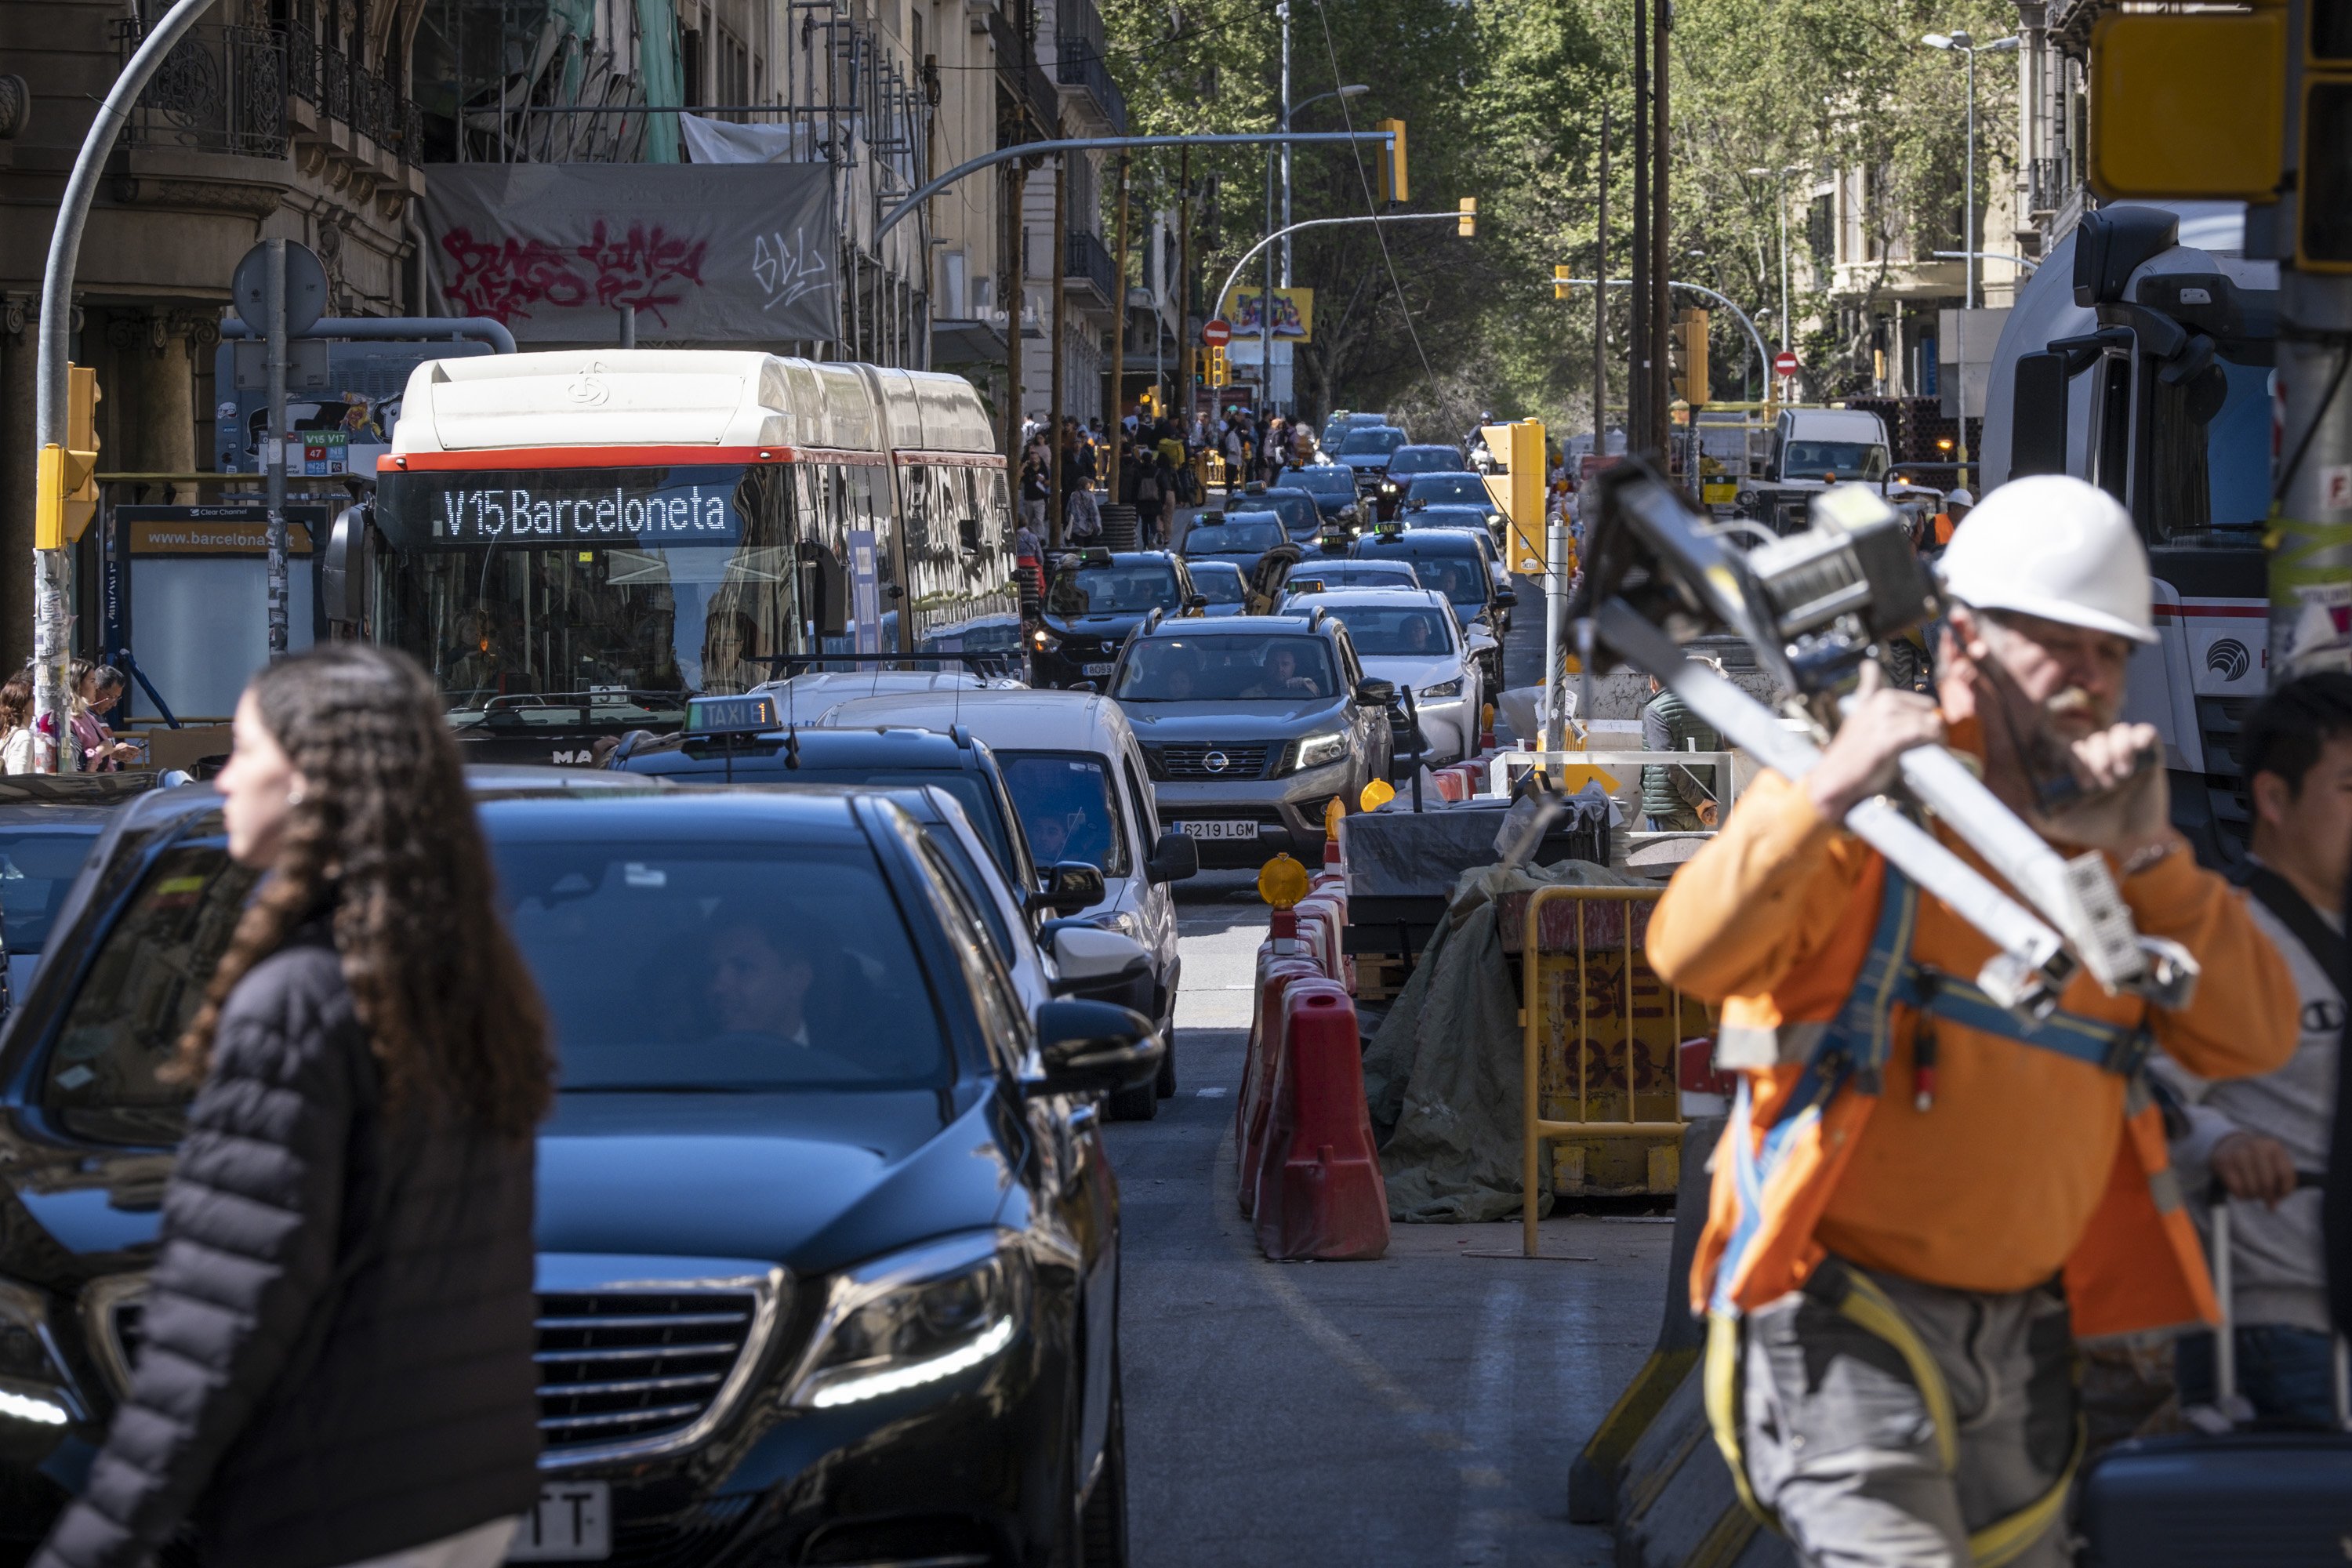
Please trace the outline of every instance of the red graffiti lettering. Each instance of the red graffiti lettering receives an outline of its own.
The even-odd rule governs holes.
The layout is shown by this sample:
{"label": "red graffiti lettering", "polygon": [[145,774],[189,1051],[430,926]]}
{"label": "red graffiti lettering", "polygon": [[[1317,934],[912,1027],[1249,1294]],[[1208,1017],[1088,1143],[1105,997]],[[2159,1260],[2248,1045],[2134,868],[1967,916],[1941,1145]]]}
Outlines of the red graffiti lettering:
{"label": "red graffiti lettering", "polygon": [[708,241],[669,237],[660,226],[632,222],[625,237],[609,236],[605,220],[595,221],[592,240],[576,252],[594,268],[593,288],[598,303],[607,307],[632,305],[663,321],[662,308],[680,303],[685,297],[684,289],[665,287],[687,282],[699,287]]}
{"label": "red graffiti lettering", "polygon": [[453,228],[442,237],[441,245],[453,265],[444,289],[452,303],[462,308],[460,313],[488,316],[503,321],[530,317],[533,306],[569,308],[585,304],[589,289],[572,270],[562,250],[542,240],[515,238],[478,240],[466,228]]}

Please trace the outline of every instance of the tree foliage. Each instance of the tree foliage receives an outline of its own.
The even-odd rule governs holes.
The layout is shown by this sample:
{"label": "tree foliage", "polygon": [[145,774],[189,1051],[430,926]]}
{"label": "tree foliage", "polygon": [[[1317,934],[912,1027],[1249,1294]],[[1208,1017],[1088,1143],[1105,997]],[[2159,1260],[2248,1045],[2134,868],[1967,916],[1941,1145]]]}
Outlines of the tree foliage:
{"label": "tree foliage", "polygon": [[[1412,212],[1449,213],[1463,195],[1479,199],[1478,237],[1464,241],[1446,222],[1324,227],[1295,237],[1294,281],[1317,289],[1315,339],[1297,358],[1302,406],[1393,407],[1446,436],[1465,429],[1482,409],[1589,430],[1595,335],[1592,291],[1553,299],[1554,264],[1590,278],[1601,254],[1597,221],[1604,116],[1611,145],[1608,268],[1624,278],[1630,259],[1633,6],[1623,0],[1293,0],[1292,101],[1361,81],[1370,94],[1307,107],[1294,129],[1364,128],[1392,116],[1409,123]],[[1965,115],[1959,58],[1923,47],[1921,34],[1963,28],[1986,40],[2006,32],[2006,0],[1683,0],[1672,13],[1672,270],[1758,310],[1779,306],[1780,181],[1748,170],[1801,168],[1787,183],[1790,247],[1806,255],[1808,204],[1816,181],[1843,171],[1866,210],[1877,256],[1958,248]],[[1272,130],[1279,117],[1280,24],[1270,0],[1105,0],[1110,50],[1137,132]],[[1197,310],[1217,308],[1207,295],[1268,225],[1268,159],[1246,149],[1195,156]],[[1832,392],[1894,279],[1886,261],[1807,281],[1801,263],[1796,318],[1813,324],[1803,351]],[[1294,153],[1293,217],[1367,215],[1380,192],[1377,150],[1316,148]],[[2014,58],[1979,57],[1978,201],[2003,177],[2014,139]],[[1716,396],[1737,397],[1750,358],[1746,333],[1718,313],[1714,340]],[[1176,155],[1153,153],[1138,163],[1138,200],[1160,206],[1175,201]],[[1626,289],[1612,290],[1607,376],[1612,403],[1624,396]]]}

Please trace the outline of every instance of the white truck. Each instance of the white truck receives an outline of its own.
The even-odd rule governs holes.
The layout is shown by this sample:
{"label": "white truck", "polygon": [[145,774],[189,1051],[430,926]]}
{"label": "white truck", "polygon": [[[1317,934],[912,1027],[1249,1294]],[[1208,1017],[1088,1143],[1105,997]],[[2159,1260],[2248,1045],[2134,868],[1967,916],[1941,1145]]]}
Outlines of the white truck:
{"label": "white truck", "polygon": [[1763,475],[1738,493],[1738,512],[1781,534],[1809,527],[1809,510],[1813,498],[1835,483],[1859,481],[1875,486],[1893,501],[1926,501],[1937,494],[1930,489],[1900,482],[1894,470],[1887,431],[1881,417],[1872,411],[1832,407],[1781,408],[1771,431]]}
{"label": "white truck", "polygon": [[1985,489],[2034,473],[2069,472],[2109,490],[2130,510],[2151,557],[2158,642],[2137,652],[2130,668],[2128,718],[2155,724],[2163,735],[2176,821],[2209,863],[2227,867],[2242,858],[2248,823],[2242,773],[2232,750],[2242,716],[2266,690],[2268,590],[2263,529],[2269,504],[2278,266],[2243,258],[2244,208],[2235,203],[2112,205],[2087,215],[2021,289],[1992,363],[1982,438]]}

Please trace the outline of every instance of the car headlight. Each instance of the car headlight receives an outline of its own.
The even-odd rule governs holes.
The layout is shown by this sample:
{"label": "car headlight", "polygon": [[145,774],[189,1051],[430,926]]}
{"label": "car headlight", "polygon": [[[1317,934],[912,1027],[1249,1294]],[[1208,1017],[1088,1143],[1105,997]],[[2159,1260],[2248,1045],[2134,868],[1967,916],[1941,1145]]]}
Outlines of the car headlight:
{"label": "car headlight", "polygon": [[1383,481],[1380,487],[1384,494],[1394,494],[1398,492],[1399,487],[1391,482]]}
{"label": "car headlight", "polygon": [[1342,733],[1334,731],[1311,734],[1299,741],[1297,766],[1301,771],[1339,761],[1347,751],[1347,737]]}
{"label": "car headlight", "polygon": [[786,1399],[794,1407],[820,1410],[839,1408],[936,1384],[987,1363],[1009,1347],[1028,1318],[1031,1282],[1029,1259],[1008,1234],[992,1231],[957,1237],[898,1252],[845,1272],[832,1281],[823,1320]]}
{"label": "car headlight", "polygon": [[1491,527],[1498,527],[1503,524],[1504,520],[1500,513],[1489,512],[1486,517],[1486,522]]}
{"label": "car headlight", "polygon": [[43,1426],[64,1426],[79,1415],[79,1405],[69,1391],[48,1327],[47,1301],[42,1293],[13,1281],[0,1279],[0,1417]]}
{"label": "car headlight", "polygon": [[1422,688],[1419,694],[1421,700],[1447,699],[1459,698],[1462,694],[1465,683],[1464,679],[1458,677],[1452,680]]}
{"label": "car headlight", "polygon": [[1038,651],[1051,652],[1059,647],[1058,640],[1042,628],[1032,632],[1032,647]]}
{"label": "car headlight", "polygon": [[1134,940],[1140,941],[1142,929],[1139,921],[1130,910],[1117,910],[1093,917],[1093,922],[1102,929],[1112,931]]}

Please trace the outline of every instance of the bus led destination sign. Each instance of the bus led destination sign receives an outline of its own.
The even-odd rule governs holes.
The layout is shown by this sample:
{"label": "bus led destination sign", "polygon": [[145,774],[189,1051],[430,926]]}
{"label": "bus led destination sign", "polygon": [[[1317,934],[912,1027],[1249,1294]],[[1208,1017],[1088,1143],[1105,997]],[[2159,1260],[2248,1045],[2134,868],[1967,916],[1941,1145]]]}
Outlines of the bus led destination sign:
{"label": "bus led destination sign", "polygon": [[584,543],[621,545],[733,544],[740,540],[741,520],[735,504],[739,472],[719,468],[707,470],[656,469],[545,470],[524,473],[401,475],[405,504],[395,507],[412,518],[423,511],[425,543],[445,547],[486,544],[557,545]]}

